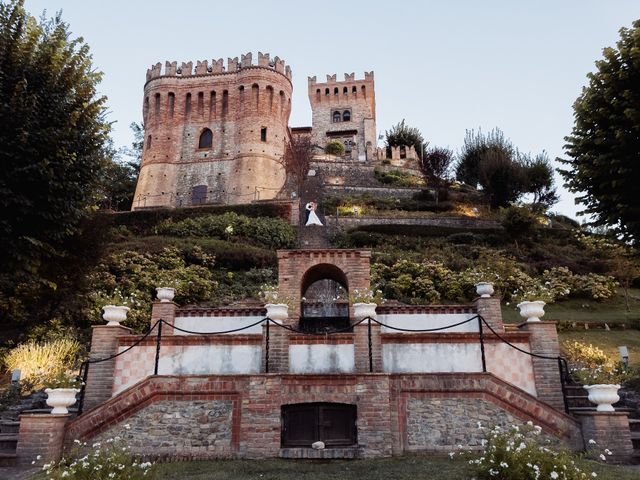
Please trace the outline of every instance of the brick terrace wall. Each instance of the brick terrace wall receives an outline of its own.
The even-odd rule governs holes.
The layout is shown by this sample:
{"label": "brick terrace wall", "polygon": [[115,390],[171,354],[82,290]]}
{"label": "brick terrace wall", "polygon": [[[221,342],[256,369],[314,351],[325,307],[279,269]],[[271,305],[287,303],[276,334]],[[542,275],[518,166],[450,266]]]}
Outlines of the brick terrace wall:
{"label": "brick terrace wall", "polygon": [[[338,375],[247,375],[229,376],[151,377],[113,398],[94,410],[75,419],[68,425],[65,441],[70,444],[74,439],[86,440],[124,435],[137,453],[184,458],[210,458],[232,456],[247,458],[276,457],[280,455],[281,405],[312,402],[337,402],[357,405],[358,451],[362,457],[386,456],[414,451],[440,451],[452,445],[446,437],[451,432],[456,439],[477,440],[477,421],[490,421],[497,417],[502,422],[525,422],[530,420],[541,426],[546,433],[561,439],[574,448],[582,448],[582,439],[578,422],[490,374],[474,374]],[[456,411],[460,418],[452,420],[446,407],[455,404],[460,405]],[[151,451],[145,444],[146,437],[159,446]],[[190,433],[195,420],[202,434]],[[195,438],[196,444],[189,444],[185,437]],[[174,420],[168,417],[173,410]]]}
{"label": "brick terrace wall", "polygon": [[38,465],[59,460],[62,452],[65,434],[65,426],[71,415],[33,414],[20,416],[20,426],[18,435],[17,454],[19,465],[31,466],[33,461]]}
{"label": "brick terrace wall", "polygon": [[[627,463],[634,452],[629,425],[628,415],[623,412],[586,412],[584,413],[579,413],[578,417],[581,423],[585,449],[591,452],[591,456],[597,459],[600,454],[607,448],[613,453],[608,459],[616,463]],[[596,441],[595,446],[589,443],[590,440]]]}

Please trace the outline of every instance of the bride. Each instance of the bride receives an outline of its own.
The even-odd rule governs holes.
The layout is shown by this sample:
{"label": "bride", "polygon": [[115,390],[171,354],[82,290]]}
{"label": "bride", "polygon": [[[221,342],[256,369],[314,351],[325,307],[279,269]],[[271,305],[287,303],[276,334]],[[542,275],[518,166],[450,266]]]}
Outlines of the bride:
{"label": "bride", "polygon": [[315,212],[317,205],[315,202],[308,202],[305,207],[308,213],[307,220],[305,226],[315,225],[324,226],[323,225]]}

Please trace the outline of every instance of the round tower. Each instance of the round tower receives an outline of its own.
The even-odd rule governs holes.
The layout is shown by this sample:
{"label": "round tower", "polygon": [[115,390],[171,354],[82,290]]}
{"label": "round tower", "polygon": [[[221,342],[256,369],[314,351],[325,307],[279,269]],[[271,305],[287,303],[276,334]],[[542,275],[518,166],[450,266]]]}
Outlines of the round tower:
{"label": "round tower", "polygon": [[132,209],[165,206],[186,206],[216,203],[248,203],[254,200],[274,198],[283,187],[286,177],[283,163],[288,127],[292,89],[290,68],[279,58],[270,59],[268,54],[259,53],[257,66],[252,63],[252,54],[248,53],[240,58],[228,59],[226,68],[222,60],[198,61],[195,68],[191,61],[178,67],[176,62],[167,62],[163,72],[159,63],[148,70],[144,89],[143,110],[145,137],[141,168]]}

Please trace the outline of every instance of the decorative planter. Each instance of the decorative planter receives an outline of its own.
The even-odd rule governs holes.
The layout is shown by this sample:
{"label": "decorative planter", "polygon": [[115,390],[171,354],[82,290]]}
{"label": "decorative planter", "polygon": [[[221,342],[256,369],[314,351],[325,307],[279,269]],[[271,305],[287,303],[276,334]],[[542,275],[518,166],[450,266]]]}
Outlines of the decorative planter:
{"label": "decorative planter", "polygon": [[128,311],[130,310],[129,307],[123,306],[109,305],[103,306],[103,319],[107,321],[107,326],[118,326],[122,322],[126,320]]}
{"label": "decorative planter", "polygon": [[273,320],[280,321],[286,320],[288,317],[288,304],[266,304],[265,307],[267,310],[267,317]]}
{"label": "decorative planter", "polygon": [[81,390],[74,388],[59,388],[51,389],[49,388],[44,391],[48,396],[45,403],[53,408],[50,414],[68,414],[68,409],[66,408],[76,403],[76,394]]}
{"label": "decorative planter", "polygon": [[620,388],[620,385],[608,384],[597,384],[595,385],[585,385],[584,388],[588,391],[588,400],[597,405],[597,411],[602,412],[613,412],[615,410],[612,404],[618,402],[620,398],[617,393]]}
{"label": "decorative planter", "polygon": [[360,320],[367,317],[376,318],[376,310],[377,304],[373,303],[353,303],[354,311],[354,316],[356,320]]}
{"label": "decorative planter", "polygon": [[165,287],[158,287],[157,289],[156,287],[157,295],[157,299],[164,303],[171,302],[175,296],[175,288]]}
{"label": "decorative planter", "polygon": [[544,307],[546,303],[542,301],[526,301],[518,304],[517,306],[520,310],[520,315],[525,318],[527,322],[539,322],[541,317],[545,315]]}
{"label": "decorative planter", "polygon": [[492,283],[486,282],[480,282],[476,284],[475,285],[476,289],[476,293],[482,298],[489,298],[494,292],[494,288]]}

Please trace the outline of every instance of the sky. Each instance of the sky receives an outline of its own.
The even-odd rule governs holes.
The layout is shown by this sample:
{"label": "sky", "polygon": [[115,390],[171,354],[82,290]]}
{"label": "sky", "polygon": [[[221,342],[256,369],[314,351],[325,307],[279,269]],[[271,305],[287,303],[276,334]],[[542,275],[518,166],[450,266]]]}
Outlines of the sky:
{"label": "sky", "polygon": [[[467,130],[500,128],[519,150],[535,154],[545,150],[552,159],[563,156],[564,137],[570,133],[573,123],[572,106],[605,47],[615,45],[620,27],[629,27],[640,15],[640,0],[479,0],[311,1],[268,0],[218,1],[26,0],[27,11],[38,16],[45,8],[50,16],[60,9],[74,36],[82,36],[91,48],[95,67],[105,74],[99,91],[108,97],[109,119],[113,123],[113,136],[116,146],[130,145],[133,137],[128,124],[141,121],[143,89],[146,71],[151,65],[165,60],[190,61],[234,57],[252,51],[256,63],[258,51],[283,58],[293,71],[292,126],[311,126],[311,111],[307,95],[307,76],[317,76],[321,82],[330,74],[356,73],[356,79],[363,78],[365,71],[375,71],[377,129],[382,133],[403,119],[420,130],[430,145],[460,150]],[[557,175],[561,200],[552,210],[574,217],[580,209]]]}

